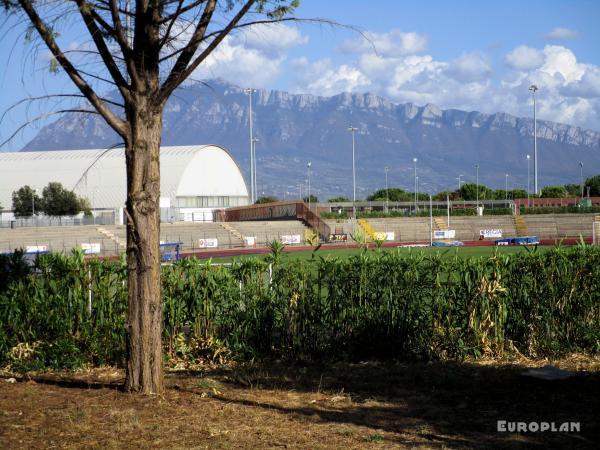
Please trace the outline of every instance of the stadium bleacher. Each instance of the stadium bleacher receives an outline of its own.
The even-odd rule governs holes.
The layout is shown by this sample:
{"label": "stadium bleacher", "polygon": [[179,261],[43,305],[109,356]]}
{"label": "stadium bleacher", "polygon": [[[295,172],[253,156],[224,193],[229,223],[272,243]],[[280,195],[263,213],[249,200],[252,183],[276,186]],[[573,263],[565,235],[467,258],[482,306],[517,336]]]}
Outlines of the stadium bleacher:
{"label": "stadium bleacher", "polygon": [[[281,240],[283,236],[300,236],[300,240],[304,244],[305,231],[309,229],[298,220],[283,220],[279,221],[253,221],[220,223],[212,222],[182,222],[161,224],[160,240],[164,242],[182,242],[181,251],[193,251],[200,250],[200,240],[218,239],[218,248],[240,248],[245,246],[244,237],[255,237],[255,246],[261,247],[276,239]],[[125,249],[126,231],[124,226],[112,225],[88,225],[83,226],[0,228],[0,252],[9,252],[29,246],[45,246],[48,251],[67,253],[83,244],[100,244],[100,255],[107,256],[122,253]],[[522,215],[530,235],[537,235],[540,239],[587,238],[592,237],[593,214],[547,214],[543,215]],[[455,230],[455,240],[477,240],[481,230],[490,229],[502,230],[502,236],[508,237],[517,235],[513,216],[484,216],[480,217],[466,216],[451,217],[449,230]],[[367,219],[370,225],[375,231],[394,232],[394,242],[428,242],[430,238],[430,221],[428,217],[384,218]],[[333,233],[347,234],[348,243],[354,243],[352,236],[360,228],[355,220],[325,220]],[[439,229],[440,225],[434,222],[434,230]]]}

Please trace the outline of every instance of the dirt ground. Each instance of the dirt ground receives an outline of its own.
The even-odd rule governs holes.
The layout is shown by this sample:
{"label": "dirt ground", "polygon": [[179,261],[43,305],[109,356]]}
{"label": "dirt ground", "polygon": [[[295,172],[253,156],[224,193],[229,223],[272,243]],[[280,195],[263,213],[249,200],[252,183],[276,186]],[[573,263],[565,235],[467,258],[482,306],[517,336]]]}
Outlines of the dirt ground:
{"label": "dirt ground", "polygon": [[[575,355],[558,361],[526,360],[507,362],[340,364],[323,367],[286,366],[281,364],[202,367],[185,371],[170,371],[166,377],[167,390],[162,397],[142,397],[122,392],[123,372],[113,368],[43,374],[15,381],[0,377],[0,447],[8,449],[34,448],[111,449],[155,448],[164,449],[281,449],[454,448],[600,448],[600,359]],[[511,433],[497,431],[497,420],[517,421],[580,422],[581,431],[572,433],[543,432]],[[527,367],[540,367],[547,364],[577,371],[577,375],[564,380],[548,381],[522,376]]]}

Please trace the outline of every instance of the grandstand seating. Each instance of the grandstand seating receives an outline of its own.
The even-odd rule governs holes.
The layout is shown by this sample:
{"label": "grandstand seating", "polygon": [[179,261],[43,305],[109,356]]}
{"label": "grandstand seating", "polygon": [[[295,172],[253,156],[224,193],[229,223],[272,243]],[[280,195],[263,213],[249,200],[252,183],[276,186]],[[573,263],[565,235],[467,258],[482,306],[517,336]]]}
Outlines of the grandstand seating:
{"label": "grandstand seating", "polygon": [[[283,220],[279,221],[261,221],[227,222],[226,226],[220,223],[206,222],[192,222],[162,223],[160,239],[165,242],[183,242],[182,251],[199,250],[199,239],[217,238],[219,248],[235,248],[244,246],[243,237],[252,236],[256,238],[255,246],[264,246],[276,239],[281,240],[283,235],[300,235],[303,243],[306,230],[310,229],[298,220]],[[112,225],[90,225],[82,226],[4,228],[0,229],[0,252],[7,252],[28,246],[46,246],[49,251],[68,253],[71,249],[80,247],[82,243],[100,243],[102,255],[117,255],[125,250],[125,227]],[[594,216],[590,214],[548,214],[544,215],[522,215],[529,234],[537,236],[541,239],[555,239],[584,237],[591,238]],[[457,216],[450,218],[450,229],[456,231],[455,238],[459,240],[478,240],[481,229],[501,229],[503,237],[518,236],[513,216]],[[430,238],[430,221],[428,217],[380,218],[367,219],[374,231],[394,232],[394,242],[428,242]],[[348,234],[348,243],[353,243],[352,236],[360,227],[355,220],[325,220],[332,232]],[[433,229],[440,229],[441,223],[436,222]]]}
{"label": "grandstand seating", "polygon": [[304,240],[304,236],[305,230],[311,230],[298,220],[279,220],[277,221],[253,221],[231,222],[227,222],[228,225],[245,237],[255,237],[255,242],[256,246],[263,246],[267,245],[274,240],[280,240],[283,235],[300,235],[302,243]]}
{"label": "grandstand seating", "polygon": [[101,247],[101,254],[117,254],[119,251],[118,245],[112,240],[98,231],[98,227],[93,225],[88,226],[43,227],[28,227],[12,229],[4,228],[0,230],[0,252],[10,252],[20,248],[24,248],[28,246],[46,246],[49,251],[67,253],[71,251],[71,249],[80,247],[81,243],[99,243]]}

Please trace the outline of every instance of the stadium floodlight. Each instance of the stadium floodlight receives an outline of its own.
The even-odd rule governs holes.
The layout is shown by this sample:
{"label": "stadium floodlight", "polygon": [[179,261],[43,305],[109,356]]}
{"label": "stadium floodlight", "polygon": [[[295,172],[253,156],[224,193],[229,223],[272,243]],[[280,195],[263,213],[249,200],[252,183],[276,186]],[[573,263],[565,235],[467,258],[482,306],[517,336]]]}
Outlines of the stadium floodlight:
{"label": "stadium floodlight", "polygon": [[307,166],[308,189],[308,205],[310,211],[311,201],[311,165],[312,165],[311,161],[308,161]]}
{"label": "stadium floodlight", "polygon": [[527,163],[527,207],[530,207],[530,160],[530,155],[528,154],[526,155]]}
{"label": "stadium floodlight", "polygon": [[252,160],[254,161],[253,168],[253,189],[256,197],[258,197],[257,192],[258,194],[257,183],[257,168],[256,147],[256,143],[260,141],[258,138],[254,137],[253,139],[252,137]]}
{"label": "stadium floodlight", "polygon": [[416,215],[418,207],[418,188],[417,179],[418,181],[417,172],[417,157],[413,158],[414,168],[414,184],[415,204],[415,215]]}
{"label": "stadium floodlight", "polygon": [[538,194],[538,166],[537,143],[537,132],[536,109],[536,96],[535,94],[538,89],[536,85],[532,84],[529,88],[530,91],[532,91],[533,101],[533,109],[534,127],[533,131],[534,137],[534,192],[537,197]]}
{"label": "stadium floodlight", "polygon": [[476,171],[476,214],[477,216],[479,212],[478,207],[479,209],[479,164],[477,164],[475,165]]}
{"label": "stadium floodlight", "polygon": [[386,199],[386,206],[385,204],[386,213],[387,213],[389,206],[388,184],[388,175],[389,167],[387,166],[384,167],[385,175],[385,179]]}
{"label": "stadium floodlight", "polygon": [[32,188],[32,219],[34,218],[35,214],[35,199],[36,189],[34,188]]}
{"label": "stadium floodlight", "polygon": [[248,95],[249,99],[249,130],[250,138],[249,136],[250,144],[250,160],[251,194],[251,204],[254,204],[255,200],[255,191],[254,172],[253,137],[253,131],[252,108],[252,94],[257,90],[252,88],[245,88],[244,93]]}
{"label": "stadium floodlight", "polygon": [[430,190],[429,192],[429,205],[430,225],[430,245],[432,248],[433,244],[433,222],[432,203],[432,195]]}
{"label": "stadium floodlight", "polygon": [[506,173],[505,176],[505,201],[508,201],[508,180],[509,174]]}
{"label": "stadium floodlight", "polygon": [[358,129],[353,126],[348,127],[348,129],[352,134],[352,161],[353,183],[353,218],[356,219],[356,209],[355,205],[356,201],[356,188],[355,165],[355,133]]}
{"label": "stadium floodlight", "polygon": [[584,191],[583,174],[583,162],[581,161],[579,162],[580,170],[580,174],[581,192],[581,197],[583,200],[584,195]]}

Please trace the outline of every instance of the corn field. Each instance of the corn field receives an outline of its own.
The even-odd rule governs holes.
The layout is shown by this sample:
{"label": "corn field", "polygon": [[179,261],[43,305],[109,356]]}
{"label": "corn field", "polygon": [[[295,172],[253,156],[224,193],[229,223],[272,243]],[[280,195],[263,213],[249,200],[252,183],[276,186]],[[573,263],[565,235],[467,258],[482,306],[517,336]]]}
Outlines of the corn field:
{"label": "corn field", "polygon": [[[600,247],[578,246],[541,252],[533,250],[515,255],[462,259],[450,253],[443,255],[407,254],[369,250],[348,259],[321,258],[316,251],[310,261],[292,259],[278,251],[265,260],[253,258],[239,259],[229,267],[215,265],[195,259],[185,259],[162,270],[165,361],[273,358],[308,361],[382,359],[428,359],[497,356],[518,352],[528,356],[556,356],[568,352],[600,352]],[[125,356],[126,272],[123,263],[84,261],[82,254],[65,255],[41,255],[33,272],[17,257],[0,259],[0,364],[18,370],[77,367],[86,364],[122,364]]]}

